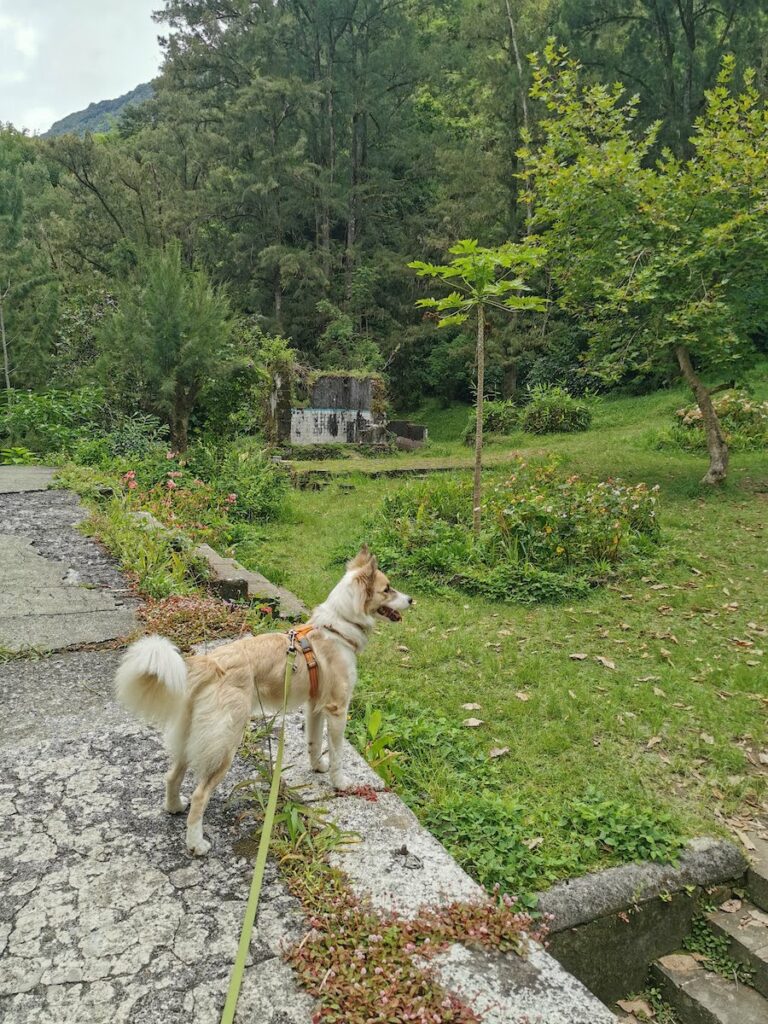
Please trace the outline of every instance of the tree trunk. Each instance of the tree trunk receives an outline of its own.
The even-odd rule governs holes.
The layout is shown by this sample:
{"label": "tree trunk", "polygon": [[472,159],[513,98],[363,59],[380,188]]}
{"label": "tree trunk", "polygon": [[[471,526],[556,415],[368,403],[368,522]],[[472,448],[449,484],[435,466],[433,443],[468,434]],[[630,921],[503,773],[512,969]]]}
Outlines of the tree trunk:
{"label": "tree trunk", "polygon": [[7,293],[0,293],[0,338],[2,343],[3,363],[7,404],[10,411],[12,402],[11,395],[10,373],[5,325],[4,314],[4,301]]}
{"label": "tree trunk", "polygon": [[483,436],[483,403],[484,381],[484,307],[480,304],[477,309],[477,351],[476,355],[477,369],[476,426],[473,499],[473,528],[475,537],[479,536],[481,524],[481,483]]}
{"label": "tree trunk", "polygon": [[513,399],[517,391],[518,367],[516,361],[510,361],[505,365],[504,370],[502,386],[502,395],[504,399]]}
{"label": "tree trunk", "polygon": [[694,370],[688,350],[685,346],[679,345],[674,349],[684,378],[692,390],[698,405],[702,413],[710,461],[709,469],[700,482],[712,485],[723,482],[727,475],[729,456],[728,447],[708,389],[702,383]]}
{"label": "tree trunk", "polygon": [[[529,131],[529,117],[527,99],[527,89],[525,81],[524,70],[519,48],[516,28],[509,0],[505,0],[506,11],[514,60],[519,78],[524,131]],[[525,203],[526,213],[526,234],[530,234],[533,211],[530,198],[527,198]],[[530,176],[526,173],[525,185],[527,193],[531,192],[531,185]]]}
{"label": "tree trunk", "polygon": [[172,413],[170,417],[171,442],[174,449],[178,452],[185,452],[188,446],[188,430],[191,405],[185,399],[184,390],[181,385],[177,385]]}

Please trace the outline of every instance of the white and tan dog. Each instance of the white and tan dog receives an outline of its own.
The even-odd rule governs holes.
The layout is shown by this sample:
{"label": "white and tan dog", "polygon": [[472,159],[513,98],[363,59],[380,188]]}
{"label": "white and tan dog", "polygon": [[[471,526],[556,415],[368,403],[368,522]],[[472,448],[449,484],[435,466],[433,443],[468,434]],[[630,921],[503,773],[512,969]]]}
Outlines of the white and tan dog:
{"label": "white and tan dog", "polygon": [[[183,657],[169,640],[156,635],[143,638],[128,648],[115,677],[118,699],[145,721],[162,726],[172,763],[166,779],[165,810],[176,814],[186,809],[179,790],[189,767],[199,781],[191,799],[187,825],[187,845],[193,854],[204,855],[211,848],[203,833],[203,815],[212,794],[230,767],[251,714],[263,708],[274,712],[282,708],[285,668],[289,641],[286,633],[269,633],[234,641],[203,655]],[[308,622],[314,627],[309,637],[320,672],[317,697],[311,698],[309,671],[301,652],[297,657],[288,695],[289,709],[305,704],[307,748],[312,769],[329,772],[335,789],[348,789],[349,782],[343,771],[342,758],[347,712],[357,678],[357,655],[365,648],[378,615],[397,622],[413,599],[393,589],[367,548],[363,547],[324,603],[315,608]],[[322,756],[324,723],[328,725],[329,761]]]}

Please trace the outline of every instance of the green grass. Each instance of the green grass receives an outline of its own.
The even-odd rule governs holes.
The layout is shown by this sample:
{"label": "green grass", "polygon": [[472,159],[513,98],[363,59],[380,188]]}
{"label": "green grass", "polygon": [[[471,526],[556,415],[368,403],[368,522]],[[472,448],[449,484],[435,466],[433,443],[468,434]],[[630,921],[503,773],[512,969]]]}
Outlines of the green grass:
{"label": "green grass", "polygon": [[[628,822],[659,821],[664,839],[724,832],[729,818],[766,813],[766,773],[757,754],[768,747],[766,661],[768,638],[766,514],[768,510],[768,462],[763,454],[734,455],[729,483],[721,490],[702,489],[698,482],[706,467],[700,455],[652,451],[647,438],[686,398],[682,391],[601,402],[589,433],[534,439],[521,433],[493,446],[490,453],[516,450],[560,452],[565,470],[599,480],[611,476],[660,485],[663,536],[659,554],[642,576],[633,575],[577,604],[522,608],[460,595],[415,594],[417,605],[400,626],[382,625],[362,660],[355,714],[367,705],[384,710],[386,729],[404,752],[398,789],[440,836],[443,808],[467,805],[466,828],[441,828],[452,849],[480,878],[502,878],[506,888],[527,890],[599,865],[632,858],[632,850],[623,840]],[[340,574],[338,552],[351,553],[362,538],[362,522],[401,481],[355,476],[333,482],[323,491],[292,492],[286,521],[254,529],[235,555],[312,603],[322,600]],[[592,792],[609,804],[591,839],[574,829],[569,812]],[[455,459],[468,453],[448,431],[462,429],[466,417],[454,409],[439,414],[440,448]],[[478,865],[476,808],[482,810],[487,859]],[[484,720],[479,729],[464,728],[461,722],[470,715]],[[510,751],[489,763],[487,755],[493,747]],[[480,703],[480,711],[462,710],[463,703]],[[599,656],[616,664],[612,670],[594,660]]]}

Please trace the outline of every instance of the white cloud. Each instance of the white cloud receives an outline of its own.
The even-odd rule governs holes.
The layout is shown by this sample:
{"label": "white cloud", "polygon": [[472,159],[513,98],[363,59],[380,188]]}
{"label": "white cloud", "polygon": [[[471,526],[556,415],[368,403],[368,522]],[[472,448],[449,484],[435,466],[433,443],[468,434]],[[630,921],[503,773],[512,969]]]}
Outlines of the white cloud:
{"label": "white cloud", "polygon": [[20,84],[27,80],[31,63],[36,55],[38,47],[36,30],[33,26],[16,18],[0,13],[0,85],[9,85]]}
{"label": "white cloud", "polygon": [[46,131],[57,118],[57,113],[53,108],[46,106],[30,108],[22,112],[19,122],[23,127],[34,133],[41,133]]}

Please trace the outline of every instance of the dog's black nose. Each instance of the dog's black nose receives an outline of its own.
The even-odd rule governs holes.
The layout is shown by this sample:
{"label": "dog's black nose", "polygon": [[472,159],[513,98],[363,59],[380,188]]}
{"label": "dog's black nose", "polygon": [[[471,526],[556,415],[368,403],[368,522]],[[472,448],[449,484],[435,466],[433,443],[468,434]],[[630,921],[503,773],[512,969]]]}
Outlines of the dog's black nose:
{"label": "dog's black nose", "polygon": [[413,598],[409,596],[408,599],[408,604],[413,606],[414,600]]}

